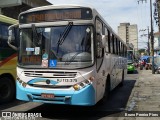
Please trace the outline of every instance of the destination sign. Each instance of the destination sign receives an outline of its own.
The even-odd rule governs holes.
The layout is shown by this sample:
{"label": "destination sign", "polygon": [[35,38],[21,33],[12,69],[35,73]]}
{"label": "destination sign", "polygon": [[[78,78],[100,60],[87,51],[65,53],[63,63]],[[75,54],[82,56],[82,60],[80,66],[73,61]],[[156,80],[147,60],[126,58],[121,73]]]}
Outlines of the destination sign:
{"label": "destination sign", "polygon": [[19,17],[19,23],[28,23],[45,22],[50,22],[63,20],[76,19],[92,19],[92,10],[88,8],[73,8],[69,9],[58,9],[46,10],[33,12],[29,13],[21,14]]}
{"label": "destination sign", "polygon": [[29,55],[25,56],[22,56],[22,63],[25,64],[31,64],[29,65],[36,64],[41,64],[42,60],[40,55]]}

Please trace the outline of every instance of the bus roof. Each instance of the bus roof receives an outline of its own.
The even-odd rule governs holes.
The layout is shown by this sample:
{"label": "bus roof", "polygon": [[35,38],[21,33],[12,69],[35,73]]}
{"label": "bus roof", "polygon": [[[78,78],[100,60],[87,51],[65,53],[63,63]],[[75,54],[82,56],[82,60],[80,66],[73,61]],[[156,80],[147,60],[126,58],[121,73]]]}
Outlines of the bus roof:
{"label": "bus roof", "polygon": [[0,22],[11,24],[15,24],[19,22],[15,19],[2,15],[0,15]]}

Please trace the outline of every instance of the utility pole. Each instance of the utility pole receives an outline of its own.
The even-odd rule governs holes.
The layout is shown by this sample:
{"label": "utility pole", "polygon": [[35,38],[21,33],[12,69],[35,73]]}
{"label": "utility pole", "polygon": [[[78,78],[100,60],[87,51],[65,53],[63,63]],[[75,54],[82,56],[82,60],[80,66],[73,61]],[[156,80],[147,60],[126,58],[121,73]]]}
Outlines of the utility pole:
{"label": "utility pole", "polygon": [[154,41],[153,30],[153,26],[152,13],[152,0],[150,0],[150,11],[151,25],[151,34],[150,32],[151,38],[151,48],[152,62],[152,74],[155,74],[154,61]]}
{"label": "utility pole", "polygon": [[147,31],[149,32],[146,34],[142,34],[141,36],[146,36],[147,34],[148,39],[147,45],[148,49],[148,54],[150,57],[150,41],[149,43],[150,38],[149,27],[148,25],[147,29],[140,29],[139,32],[144,31],[148,30]]}
{"label": "utility pole", "polygon": [[[152,62],[152,74],[155,74],[154,61],[154,41],[153,30],[153,26],[152,13],[152,0],[150,0],[150,21],[151,27],[150,25],[151,29],[150,35],[151,39],[151,48]],[[147,0],[141,0],[136,1],[138,2],[138,5],[140,1],[142,1],[143,4],[143,1],[147,2]]]}
{"label": "utility pole", "polygon": [[149,26],[147,27],[148,33],[148,54],[150,57],[150,41],[149,43],[150,35],[149,30]]}

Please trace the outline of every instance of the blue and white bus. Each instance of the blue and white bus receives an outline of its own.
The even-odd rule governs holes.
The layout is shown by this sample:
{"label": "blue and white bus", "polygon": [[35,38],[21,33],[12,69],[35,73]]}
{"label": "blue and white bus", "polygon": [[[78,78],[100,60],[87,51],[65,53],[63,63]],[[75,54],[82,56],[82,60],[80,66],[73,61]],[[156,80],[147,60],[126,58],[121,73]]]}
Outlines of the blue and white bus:
{"label": "blue and white bus", "polygon": [[[17,99],[27,101],[39,102],[57,104],[62,104],[77,105],[88,106],[95,105],[99,101],[107,98],[109,92],[115,88],[119,84],[123,85],[124,79],[127,73],[127,49],[126,44],[122,41],[94,8],[84,6],[68,5],[58,6],[53,5],[49,6],[44,6],[30,9],[19,14],[19,23],[20,41],[18,49],[17,81]],[[10,39],[15,35],[10,34]]]}

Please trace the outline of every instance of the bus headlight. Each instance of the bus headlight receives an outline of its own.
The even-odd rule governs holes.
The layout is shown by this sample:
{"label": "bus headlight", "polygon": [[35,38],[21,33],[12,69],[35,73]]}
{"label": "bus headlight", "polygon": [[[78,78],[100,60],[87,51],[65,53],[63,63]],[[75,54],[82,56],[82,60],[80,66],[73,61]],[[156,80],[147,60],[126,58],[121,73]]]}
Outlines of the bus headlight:
{"label": "bus headlight", "polygon": [[80,88],[81,87],[77,84],[76,83],[73,87],[75,90],[79,90]]}
{"label": "bus headlight", "polygon": [[73,85],[73,88],[77,91],[85,87],[90,84],[91,84],[91,80],[87,79],[89,80],[86,79],[86,80],[77,84]]}
{"label": "bus headlight", "polygon": [[24,87],[26,87],[27,83],[23,82],[19,77],[17,77],[17,81]]}

